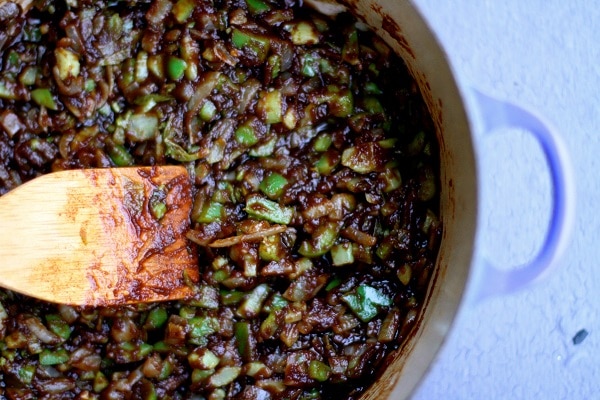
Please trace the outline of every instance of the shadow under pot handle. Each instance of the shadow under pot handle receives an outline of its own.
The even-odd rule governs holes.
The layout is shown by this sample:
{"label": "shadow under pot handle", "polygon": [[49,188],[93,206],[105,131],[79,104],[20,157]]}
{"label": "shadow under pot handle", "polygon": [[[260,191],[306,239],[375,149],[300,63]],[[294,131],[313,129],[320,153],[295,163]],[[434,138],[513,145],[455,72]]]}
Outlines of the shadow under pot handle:
{"label": "shadow under pot handle", "polygon": [[575,200],[575,190],[570,159],[559,135],[545,122],[531,112],[519,106],[490,97],[476,90],[471,90],[480,114],[482,126],[479,127],[482,134],[493,134],[495,130],[502,128],[522,128],[534,137],[540,145],[548,166],[551,180],[553,202],[548,230],[541,247],[531,261],[510,270],[500,269],[483,255],[475,269],[473,300],[477,302],[491,296],[510,293],[523,288],[546,276],[556,265],[568,243],[574,218]]}

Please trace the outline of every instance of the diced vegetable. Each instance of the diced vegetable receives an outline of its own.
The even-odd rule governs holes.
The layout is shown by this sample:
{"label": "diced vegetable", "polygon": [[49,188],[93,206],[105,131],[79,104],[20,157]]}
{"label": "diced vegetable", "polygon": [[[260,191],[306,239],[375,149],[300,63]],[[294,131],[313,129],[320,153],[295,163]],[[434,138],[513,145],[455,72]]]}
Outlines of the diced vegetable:
{"label": "diced vegetable", "polygon": [[54,50],[55,55],[60,79],[64,80],[70,77],[75,77],[79,76],[80,70],[80,64],[78,56],[74,53],[67,49],[62,47],[60,47]]}
{"label": "diced vegetable", "polygon": [[[50,90],[46,88],[38,88],[31,91],[31,96],[34,101],[39,105],[47,108],[53,110],[57,110],[58,106]],[[0,93],[3,91],[0,89]]]}
{"label": "diced vegetable", "polygon": [[178,81],[182,78],[185,72],[187,65],[185,61],[180,58],[174,56],[170,56],[167,62],[167,72],[168,76],[171,80]]}
{"label": "diced vegetable", "polygon": [[353,246],[351,242],[345,242],[340,244],[334,245],[331,249],[331,253],[333,265],[337,266],[341,266],[354,263]]}
{"label": "diced vegetable", "polygon": [[252,217],[269,221],[274,223],[285,224],[290,224],[294,214],[294,210],[289,207],[282,206],[275,202],[259,196],[252,196],[247,199],[246,204],[245,211]]}
{"label": "diced vegetable", "polygon": [[318,360],[311,360],[309,364],[309,376],[314,379],[320,382],[324,382],[328,379],[330,375],[331,369],[328,365]]}
{"label": "diced vegetable", "polygon": [[311,22],[307,21],[301,21],[291,25],[290,29],[291,39],[294,45],[311,45],[318,44],[320,40],[319,33],[316,28]]}
{"label": "diced vegetable", "polygon": [[270,49],[270,43],[269,39],[259,34],[244,30],[233,28],[231,35],[231,39],[234,46],[239,49],[244,49],[250,51],[257,61],[261,63],[265,61]]}
{"label": "diced vegetable", "polygon": [[270,291],[270,287],[266,284],[260,284],[251,291],[246,297],[240,306],[237,310],[238,315],[246,318],[250,318],[254,317],[258,315],[264,302],[268,298]]}
{"label": "diced vegetable", "polygon": [[271,8],[265,1],[261,0],[245,0],[249,10],[252,14],[260,14],[270,10]]}
{"label": "diced vegetable", "polygon": [[342,299],[362,321],[367,322],[374,318],[379,312],[379,306],[390,306],[393,300],[386,296],[378,290],[368,285],[360,284],[355,291],[347,293],[342,296]]}
{"label": "diced vegetable", "polygon": [[272,172],[263,179],[260,184],[259,187],[260,190],[271,199],[278,199],[282,195],[285,188],[288,183],[287,179],[279,173]]}
{"label": "diced vegetable", "polygon": [[260,95],[258,104],[257,105],[257,109],[266,123],[269,124],[274,124],[282,121],[282,103],[283,101],[281,91],[277,90],[272,91],[264,92]]}

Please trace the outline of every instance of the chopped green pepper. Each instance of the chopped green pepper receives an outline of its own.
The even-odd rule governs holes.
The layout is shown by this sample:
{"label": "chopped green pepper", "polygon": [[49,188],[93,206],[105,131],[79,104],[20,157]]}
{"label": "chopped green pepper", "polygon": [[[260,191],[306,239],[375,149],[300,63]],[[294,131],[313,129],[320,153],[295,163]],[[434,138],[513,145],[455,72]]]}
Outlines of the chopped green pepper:
{"label": "chopped green pepper", "polygon": [[195,220],[200,223],[209,223],[222,220],[225,218],[225,210],[224,205],[215,201],[209,201],[204,204],[200,213]]}
{"label": "chopped green pepper", "polygon": [[64,363],[69,360],[69,354],[65,348],[59,348],[53,351],[48,349],[43,349],[39,356],[39,363],[42,365],[55,365]]}
{"label": "chopped green pepper", "polygon": [[175,18],[179,23],[183,23],[189,19],[193,12],[195,5],[195,0],[179,0],[172,6],[172,11]]}
{"label": "chopped green pepper", "polygon": [[34,101],[39,105],[47,108],[53,110],[57,110],[58,108],[57,103],[56,103],[50,90],[46,88],[37,88],[31,91],[31,96]]}
{"label": "chopped green pepper", "polygon": [[60,337],[65,340],[69,338],[71,334],[71,329],[68,323],[62,319],[59,315],[55,314],[47,314],[45,317],[49,329],[54,333]]}
{"label": "chopped green pepper", "polygon": [[134,164],[134,159],[124,146],[116,144],[111,144],[113,145],[107,146],[108,154],[112,161],[119,167],[130,166]]}
{"label": "chopped green pepper", "polygon": [[255,15],[263,13],[270,10],[271,9],[269,5],[262,0],[245,0],[249,11],[253,14]]}
{"label": "chopped green pepper", "polygon": [[162,327],[167,322],[168,318],[168,314],[165,308],[161,307],[157,307],[150,310],[144,324],[144,329],[151,330],[157,329]]}
{"label": "chopped green pepper", "polygon": [[252,342],[252,335],[250,323],[246,321],[241,321],[234,324],[234,330],[238,351],[244,361],[251,361],[253,355]]}
{"label": "chopped green pepper", "polygon": [[328,365],[318,360],[310,360],[309,365],[308,371],[310,377],[320,382],[324,382],[328,379],[330,375],[331,369]]}
{"label": "chopped green pepper", "polygon": [[208,122],[212,120],[215,117],[217,113],[217,109],[214,103],[213,102],[209,100],[205,100],[199,112],[199,116],[203,121]]}
{"label": "chopped green pepper", "polygon": [[257,60],[261,63],[265,61],[270,49],[270,42],[268,38],[256,33],[235,28],[231,31],[231,39],[234,46],[239,49],[244,49],[250,51]]}
{"label": "chopped green pepper", "polygon": [[182,78],[184,74],[187,67],[187,63],[183,60],[179,58],[174,56],[169,56],[167,63],[167,72],[168,76],[171,80],[178,81]]}
{"label": "chopped green pepper", "polygon": [[240,145],[245,146],[251,146],[257,143],[258,139],[255,132],[253,128],[250,124],[242,124],[235,130],[234,135],[236,140]]}
{"label": "chopped green pepper", "polygon": [[282,206],[275,202],[262,197],[261,196],[253,195],[248,198],[246,202],[246,206],[244,210],[251,216],[260,219],[266,220],[275,223],[284,224],[289,225],[294,215],[294,208]]}
{"label": "chopped green pepper", "polygon": [[245,318],[251,318],[257,316],[260,312],[263,304],[269,295],[270,291],[269,285],[263,283],[255,287],[251,292],[247,294],[245,299],[237,310],[237,314]]}
{"label": "chopped green pepper", "polygon": [[302,242],[298,251],[302,255],[306,257],[317,257],[326,254],[332,247],[337,239],[340,228],[337,223],[329,221],[319,226],[314,233],[311,240],[307,240]]}
{"label": "chopped green pepper", "polygon": [[232,382],[240,375],[241,371],[241,367],[233,366],[226,366],[216,371],[208,380],[208,384],[213,387],[219,387],[224,386]]}
{"label": "chopped green pepper", "polygon": [[266,195],[272,199],[278,199],[282,195],[285,188],[288,184],[288,180],[280,174],[275,172],[271,172],[260,182],[259,189]]}

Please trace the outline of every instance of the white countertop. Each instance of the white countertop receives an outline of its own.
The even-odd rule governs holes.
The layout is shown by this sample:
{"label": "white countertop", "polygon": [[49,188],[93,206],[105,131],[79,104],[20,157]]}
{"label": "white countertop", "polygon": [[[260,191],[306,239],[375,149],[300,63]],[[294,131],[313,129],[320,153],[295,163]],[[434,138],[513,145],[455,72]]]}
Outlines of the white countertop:
{"label": "white countertop", "polygon": [[[571,240],[558,268],[544,281],[519,293],[489,300],[470,308],[464,312],[428,374],[414,396],[415,400],[448,399],[600,399],[600,235],[600,116],[600,7],[594,1],[536,0],[475,1],[463,0],[443,2],[435,0],[414,0],[445,48],[455,69],[473,86],[493,96],[529,106],[553,125],[560,134],[570,153],[576,183],[576,218]],[[498,263],[509,266],[527,262],[541,245],[549,220],[552,197],[549,174],[539,145],[527,134],[516,129],[481,140],[477,150],[482,154],[483,220],[483,250]],[[581,331],[589,333],[581,342],[573,338]]]}

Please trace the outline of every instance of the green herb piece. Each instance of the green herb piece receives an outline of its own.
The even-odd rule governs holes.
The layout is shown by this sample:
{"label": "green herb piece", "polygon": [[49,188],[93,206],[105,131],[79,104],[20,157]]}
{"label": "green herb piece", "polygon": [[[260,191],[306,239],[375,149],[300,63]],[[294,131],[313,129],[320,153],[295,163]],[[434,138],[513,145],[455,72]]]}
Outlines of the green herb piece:
{"label": "green herb piece", "polygon": [[229,291],[225,290],[222,290],[220,294],[222,304],[226,306],[238,304],[239,303],[243,300],[246,293],[242,291],[233,290]]}
{"label": "green herb piece", "polygon": [[95,393],[99,393],[103,391],[109,385],[109,381],[105,375],[100,371],[97,371],[94,377],[92,386],[93,390]]}
{"label": "green herb piece", "polygon": [[320,158],[316,161],[315,166],[317,172],[321,175],[330,175],[335,169],[338,165],[340,161],[340,157],[338,152],[334,150],[328,150],[322,154]]}
{"label": "green herb piece", "polygon": [[342,283],[342,279],[340,277],[336,276],[326,285],[325,289],[326,291],[330,291],[337,287]]}
{"label": "green herb piece", "polygon": [[354,28],[347,33],[346,37],[346,41],[342,50],[342,60],[352,65],[356,65],[360,62],[359,55],[359,51],[358,34],[357,30]]}
{"label": "green herb piece", "polygon": [[257,195],[253,195],[248,198],[246,202],[246,206],[244,210],[252,217],[269,221],[275,223],[288,225],[290,223],[294,215],[294,208],[282,206],[277,203]]}
{"label": "green herb piece", "polygon": [[277,142],[277,138],[278,137],[274,136],[265,142],[254,147],[249,150],[248,154],[253,157],[267,157],[273,154]]}
{"label": "green herb piece", "polygon": [[272,311],[268,315],[265,319],[261,324],[259,329],[260,331],[261,337],[268,339],[273,337],[273,335],[278,331],[279,327],[277,320],[277,316],[276,312]]}
{"label": "green herb piece", "polygon": [[382,114],[384,113],[384,109],[380,102],[377,98],[370,96],[369,97],[365,97],[363,100],[363,105],[366,111],[371,114]]}
{"label": "green herb piece", "polygon": [[313,77],[317,75],[319,71],[318,68],[319,64],[312,54],[306,52],[301,58],[301,72],[303,76],[309,77]]}
{"label": "green herb piece", "polygon": [[191,318],[188,322],[190,329],[189,335],[190,339],[196,339],[205,337],[214,333],[218,331],[220,327],[219,320],[215,317],[204,317],[195,317]]}
{"label": "green herb piece", "polygon": [[384,192],[388,193],[397,189],[401,187],[402,183],[402,178],[400,173],[397,168],[386,168],[380,175],[380,179],[384,182],[383,188]]}
{"label": "green herb piece", "polygon": [[331,114],[340,118],[346,118],[352,115],[354,108],[354,98],[350,88],[341,87],[334,85],[328,85],[324,93],[320,96],[317,99],[319,103],[327,103],[329,107]]}
{"label": "green herb piece", "polygon": [[213,369],[206,370],[198,369],[194,369],[192,372],[191,380],[193,384],[198,384],[205,381],[207,379],[214,374],[215,370]]}
{"label": "green herb piece", "polygon": [[150,211],[152,215],[156,220],[159,220],[167,213],[166,194],[163,188],[154,189],[150,197],[149,202]]}
{"label": "green herb piece", "polygon": [[285,249],[281,241],[280,235],[269,235],[262,239],[259,245],[259,256],[262,260],[267,261],[279,261],[285,257],[286,253]]}
{"label": "green herb piece", "polygon": [[420,185],[417,193],[419,200],[424,201],[428,201],[432,199],[435,195],[437,191],[436,177],[434,172],[431,167],[427,166],[421,169],[420,176]]}
{"label": "green herb piece", "polygon": [[46,88],[38,88],[31,91],[31,96],[34,101],[39,105],[47,108],[53,110],[57,110],[58,108],[57,103],[56,103],[50,90]]}
{"label": "green herb piece", "polygon": [[342,297],[342,299],[363,322],[368,322],[378,314],[379,310],[379,306],[388,306],[392,305],[392,299],[386,296],[378,290],[370,286],[361,283],[354,291],[346,293]]}
{"label": "green herb piece", "polygon": [[379,88],[377,84],[373,82],[367,82],[365,85],[365,93],[373,95],[378,95],[383,94],[383,91]]}

